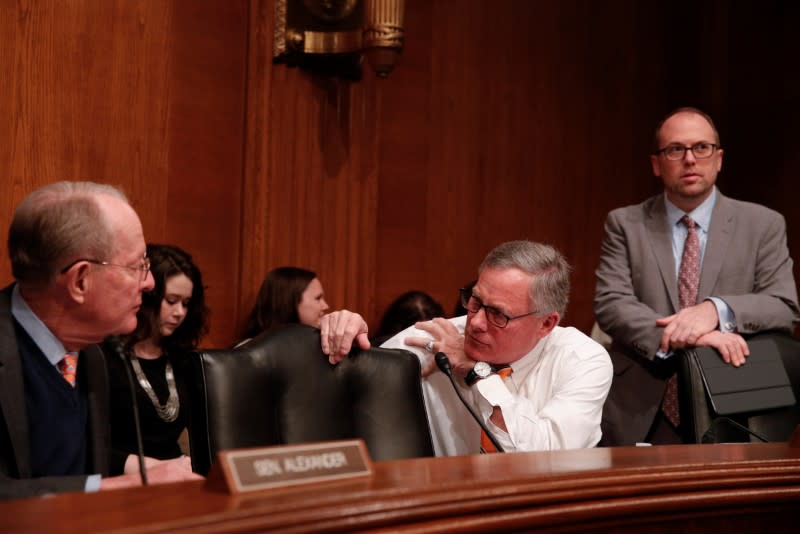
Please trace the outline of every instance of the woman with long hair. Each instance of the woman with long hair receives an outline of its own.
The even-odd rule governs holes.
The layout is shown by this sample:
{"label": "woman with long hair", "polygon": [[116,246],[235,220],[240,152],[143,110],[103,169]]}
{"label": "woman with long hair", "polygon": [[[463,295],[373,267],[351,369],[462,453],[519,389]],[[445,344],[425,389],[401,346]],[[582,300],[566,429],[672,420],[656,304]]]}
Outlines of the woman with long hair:
{"label": "woman with long hair", "polygon": [[319,328],[321,318],[329,308],[325,298],[323,287],[316,274],[312,271],[297,267],[285,266],[274,269],[267,274],[263,281],[255,304],[249,316],[241,345],[260,334],[282,325],[297,323]]}
{"label": "woman with long hair", "polygon": [[182,456],[178,438],[186,427],[187,413],[181,402],[174,364],[176,359],[195,349],[200,339],[207,331],[208,311],[206,307],[201,273],[189,254],[176,246],[148,244],[147,251],[155,284],[153,291],[142,294],[142,303],[137,315],[137,328],[129,335],[106,341],[106,350],[123,353],[124,359],[111,355],[107,358],[111,388],[111,431],[114,462],[124,462],[129,454],[137,454],[137,444],[128,374],[132,372],[145,456],[158,459],[166,459]]}

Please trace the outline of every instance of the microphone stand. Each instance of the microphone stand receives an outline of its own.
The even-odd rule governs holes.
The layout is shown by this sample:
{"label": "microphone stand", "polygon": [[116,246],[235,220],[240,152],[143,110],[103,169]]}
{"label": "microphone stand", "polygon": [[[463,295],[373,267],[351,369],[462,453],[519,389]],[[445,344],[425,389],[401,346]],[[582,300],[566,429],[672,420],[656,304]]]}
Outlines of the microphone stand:
{"label": "microphone stand", "polygon": [[716,431],[721,423],[725,423],[756,438],[762,442],[769,443],[768,439],[756,432],[728,417],[721,416],[714,419],[708,430],[703,435],[701,438],[701,443],[718,443]]}
{"label": "microphone stand", "polygon": [[137,442],[137,449],[140,478],[143,486],[148,486],[143,449],[143,445],[138,407],[135,391],[135,385],[130,368],[129,362],[121,343],[116,339],[112,341],[112,345],[121,359],[126,372],[130,392],[133,411],[136,438]]}
{"label": "microphone stand", "polygon": [[479,414],[477,414],[473,408],[463,397],[454,379],[450,362],[446,354],[442,352],[438,352],[435,356],[435,360],[437,365],[442,372],[447,375],[455,392],[460,400],[464,405],[494,446],[497,451],[501,453],[505,452],[494,436],[489,430],[483,421]]}

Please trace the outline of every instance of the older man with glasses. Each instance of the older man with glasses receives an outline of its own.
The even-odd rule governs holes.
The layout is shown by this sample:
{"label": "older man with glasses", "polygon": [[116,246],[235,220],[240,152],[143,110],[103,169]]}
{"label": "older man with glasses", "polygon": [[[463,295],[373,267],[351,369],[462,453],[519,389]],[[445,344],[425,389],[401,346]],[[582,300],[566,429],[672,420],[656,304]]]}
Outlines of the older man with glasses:
{"label": "older man with glasses", "polygon": [[[142,293],[153,288],[140,220],[121,191],[111,186],[86,182],[59,182],[41,187],[26,197],[15,210],[8,235],[8,252],[16,282],[0,292],[0,498],[16,498],[56,492],[110,489],[140,484],[136,463],[131,456],[124,473],[111,473],[108,409],[109,388],[103,353],[96,345],[109,335],[130,333],[135,327]],[[192,473],[188,457],[163,461],[147,459],[147,475],[151,484],[201,478]]]}
{"label": "older man with glasses", "polygon": [[607,216],[593,308],[599,325],[612,339],[611,356],[614,366],[614,380],[603,414],[603,445],[627,445],[642,441],[660,444],[679,443],[683,441],[674,351],[688,346],[710,346],[717,349],[726,363],[737,367],[745,364],[749,349],[741,335],[772,329],[791,330],[800,317],[784,218],[774,211],[755,204],[730,199],[719,192],[714,184],[722,167],[723,152],[716,127],[709,116],[696,108],[680,108],[670,113],[656,128],[654,153],[650,156],[653,173],[663,181],[664,192],[642,203],[614,210]]}
{"label": "older man with glasses", "polygon": [[[442,318],[417,324],[384,343],[384,347],[412,349],[422,359],[425,377],[423,388],[436,455],[457,455],[490,452],[491,445],[456,395],[447,377],[435,369],[434,356],[438,351],[446,354],[458,379],[456,385],[505,451],[573,449],[594,446],[599,442],[602,407],[611,383],[612,371],[610,359],[603,347],[576,329],[557,326],[565,312],[569,294],[569,267],[563,256],[550,246],[528,241],[513,241],[502,244],[490,252],[479,268],[479,278],[472,290],[462,290],[461,299],[467,312],[466,316],[448,320]],[[328,326],[323,323],[323,336]]]}

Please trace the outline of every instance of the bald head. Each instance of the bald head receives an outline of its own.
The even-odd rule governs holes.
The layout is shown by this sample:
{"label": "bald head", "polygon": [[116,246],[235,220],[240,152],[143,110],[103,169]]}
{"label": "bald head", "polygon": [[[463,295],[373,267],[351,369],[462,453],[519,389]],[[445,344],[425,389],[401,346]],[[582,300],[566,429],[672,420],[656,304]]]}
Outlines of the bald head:
{"label": "bald head", "polygon": [[104,260],[114,255],[114,234],[110,219],[115,209],[128,209],[132,211],[124,194],[118,189],[111,186],[89,182],[68,182],[64,181],[46,185],[33,192],[21,202],[15,211],[8,234],[8,251],[14,277],[22,286],[35,287],[46,287],[64,266],[80,257],[88,257]]}
{"label": "bald head", "polygon": [[697,108],[691,107],[680,107],[672,111],[663,118],[658,124],[655,131],[653,153],[657,153],[660,149],[664,147],[666,143],[662,136],[662,129],[671,119],[677,115],[685,114],[694,115],[708,123],[713,133],[714,138],[712,139],[717,145],[721,145],[719,133],[712,119],[708,114]]}
{"label": "bald head", "polygon": [[[719,136],[709,116],[693,108],[681,108],[670,114],[659,127],[656,134],[659,149],[650,156],[653,173],[662,180],[666,196],[673,204],[686,213],[693,211],[712,194],[718,175],[722,168],[724,150],[719,145]],[[667,155],[665,149],[678,149],[677,157]],[[701,147],[705,147],[703,151],[696,151]]]}

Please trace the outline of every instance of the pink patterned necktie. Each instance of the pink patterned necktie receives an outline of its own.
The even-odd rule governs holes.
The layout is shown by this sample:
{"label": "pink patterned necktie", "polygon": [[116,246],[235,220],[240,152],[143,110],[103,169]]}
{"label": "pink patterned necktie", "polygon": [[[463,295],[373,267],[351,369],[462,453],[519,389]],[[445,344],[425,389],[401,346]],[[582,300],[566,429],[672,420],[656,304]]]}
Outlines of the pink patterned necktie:
{"label": "pink patterned necktie", "polygon": [[681,220],[688,230],[684,246],[678,278],[679,302],[681,309],[695,305],[697,300],[700,272],[700,242],[696,227],[696,223],[688,215],[684,215]]}
{"label": "pink patterned necktie", "polygon": [[[700,270],[700,243],[695,221],[685,214],[680,220],[687,228],[687,235],[684,245],[678,278],[679,305],[682,309],[696,304],[699,284]],[[677,374],[673,374],[668,381],[662,404],[662,410],[667,418],[674,426],[678,427],[680,420],[677,381]]]}
{"label": "pink patterned necktie", "polygon": [[76,377],[78,356],[73,354],[66,354],[63,359],[58,362],[58,368],[65,380],[74,388],[76,384]]}

